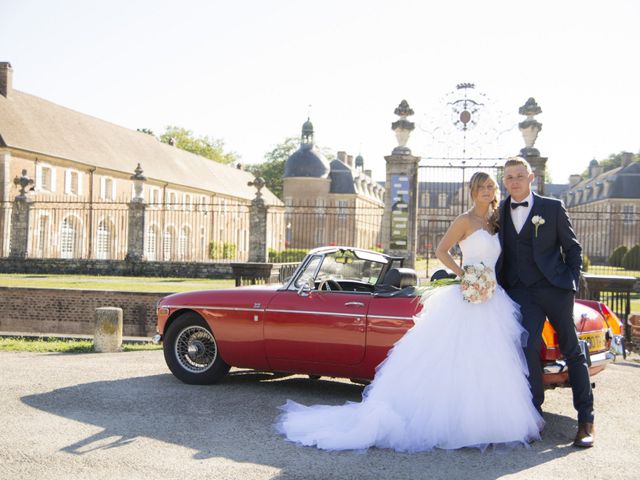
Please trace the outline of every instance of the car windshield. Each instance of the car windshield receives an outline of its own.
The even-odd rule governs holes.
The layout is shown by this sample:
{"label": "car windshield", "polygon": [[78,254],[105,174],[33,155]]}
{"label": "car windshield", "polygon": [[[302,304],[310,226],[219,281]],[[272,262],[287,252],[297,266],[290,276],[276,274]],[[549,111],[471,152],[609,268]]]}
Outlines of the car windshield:
{"label": "car windshield", "polygon": [[353,281],[365,283],[372,285],[376,284],[383,267],[387,260],[381,255],[371,255],[367,256],[356,254],[350,250],[339,250],[322,256],[318,255],[313,256],[303,270],[295,283],[298,288],[302,285],[313,281],[317,284],[328,279]]}

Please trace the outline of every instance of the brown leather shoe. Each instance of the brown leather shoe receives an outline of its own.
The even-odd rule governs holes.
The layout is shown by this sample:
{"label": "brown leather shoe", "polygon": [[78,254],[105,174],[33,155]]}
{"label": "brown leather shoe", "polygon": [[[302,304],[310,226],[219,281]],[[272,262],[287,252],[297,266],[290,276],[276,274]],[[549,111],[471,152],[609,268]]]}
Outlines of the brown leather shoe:
{"label": "brown leather shoe", "polygon": [[573,445],[577,447],[584,448],[588,448],[594,446],[594,427],[593,423],[586,423],[579,423],[577,433]]}

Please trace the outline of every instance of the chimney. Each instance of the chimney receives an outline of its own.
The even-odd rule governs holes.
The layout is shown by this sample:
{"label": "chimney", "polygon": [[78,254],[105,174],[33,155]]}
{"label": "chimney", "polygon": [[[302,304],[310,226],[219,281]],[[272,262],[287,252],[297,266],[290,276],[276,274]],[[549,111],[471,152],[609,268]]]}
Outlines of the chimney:
{"label": "chimney", "polygon": [[570,187],[572,187],[581,181],[582,179],[581,175],[577,174],[573,174],[569,176],[569,183]]}
{"label": "chimney", "polygon": [[629,152],[623,152],[622,155],[622,167],[625,167],[629,165],[633,162],[633,153]]}
{"label": "chimney", "polygon": [[7,97],[11,94],[12,88],[12,75],[13,71],[10,62],[0,62],[0,94]]}
{"label": "chimney", "polygon": [[338,151],[337,154],[337,158],[342,162],[346,164],[346,152],[344,151]]}

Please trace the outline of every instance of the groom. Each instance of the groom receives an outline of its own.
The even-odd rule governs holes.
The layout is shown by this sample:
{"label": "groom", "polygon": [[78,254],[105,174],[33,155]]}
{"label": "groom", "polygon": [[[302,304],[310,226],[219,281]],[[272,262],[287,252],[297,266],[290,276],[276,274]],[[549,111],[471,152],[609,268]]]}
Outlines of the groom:
{"label": "groom", "polygon": [[586,359],[580,348],[573,319],[574,296],[578,286],[582,264],[581,247],[576,238],[565,208],[559,200],[539,196],[530,191],[534,176],[528,162],[519,156],[507,160],[504,168],[503,181],[509,195],[500,205],[500,225],[499,236],[502,252],[496,266],[497,278],[510,297],[520,305],[523,318],[523,324],[529,335],[525,351],[534,406],[541,412],[544,395],[540,357],[541,337],[545,316],[549,320],[557,333],[561,351],[566,360],[572,389],[574,406],[578,412],[578,431],[573,444],[578,447],[592,447],[594,442],[593,424],[594,420],[593,397]]}

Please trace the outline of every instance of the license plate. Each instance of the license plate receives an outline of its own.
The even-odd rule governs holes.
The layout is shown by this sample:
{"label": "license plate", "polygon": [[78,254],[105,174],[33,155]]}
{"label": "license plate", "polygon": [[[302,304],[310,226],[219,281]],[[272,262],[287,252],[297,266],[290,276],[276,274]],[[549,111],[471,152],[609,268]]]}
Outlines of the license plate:
{"label": "license plate", "polygon": [[589,352],[597,352],[605,349],[605,338],[603,333],[596,333],[592,334],[585,334],[579,335],[579,339],[582,340],[587,341],[589,345]]}

